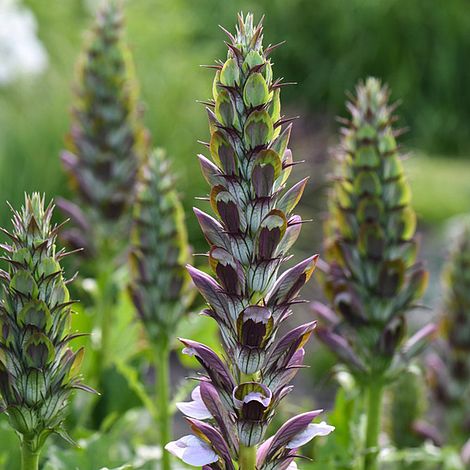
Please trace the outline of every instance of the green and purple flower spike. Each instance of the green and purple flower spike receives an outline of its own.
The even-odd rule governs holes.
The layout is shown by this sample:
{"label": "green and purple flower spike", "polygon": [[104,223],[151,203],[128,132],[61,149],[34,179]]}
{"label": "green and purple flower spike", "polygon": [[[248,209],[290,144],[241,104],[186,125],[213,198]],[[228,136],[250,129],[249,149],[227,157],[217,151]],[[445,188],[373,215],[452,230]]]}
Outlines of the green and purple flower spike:
{"label": "green and purple flower spike", "polygon": [[[158,420],[162,447],[171,439],[171,418],[168,404],[170,400],[170,353],[174,334],[183,315],[187,312],[195,292],[185,266],[189,262],[190,253],[184,221],[184,211],[174,187],[174,180],[170,173],[169,162],[162,150],[155,150],[141,167],[138,184],[136,201],[134,205],[131,256],[131,272],[132,278],[129,290],[137,312],[145,327],[145,331],[153,353],[153,361],[156,373],[156,385],[155,389],[158,403]],[[165,453],[162,460],[162,470],[170,469],[169,455]]]}
{"label": "green and purple flower spike", "polygon": [[127,257],[123,255],[129,243],[132,205],[135,201],[138,170],[143,163],[148,152],[147,132],[141,121],[141,110],[137,98],[138,92],[130,53],[123,37],[123,14],[120,0],[104,0],[98,11],[95,23],[78,64],[71,128],[67,141],[67,149],[62,154],[62,161],[75,193],[75,202],[59,199],[56,204],[73,222],[75,226],[61,234],[64,241],[73,248],[82,248],[92,275],[96,279],[97,293],[95,297],[96,329],[99,333],[99,347],[96,359],[96,376],[112,363],[111,344],[111,331],[118,288],[115,279],[116,268]]}
{"label": "green and purple flower spike", "polygon": [[358,85],[356,94],[347,105],[350,115],[341,131],[341,144],[336,156],[338,160],[326,227],[326,254],[327,262],[325,292],[330,302],[329,306],[315,304],[315,309],[323,324],[317,328],[317,336],[335,353],[367,391],[369,398],[368,418],[373,420],[368,428],[366,469],[374,469],[382,392],[384,387],[405,369],[410,359],[418,353],[426,342],[426,338],[435,331],[434,325],[427,325],[412,338],[407,340],[406,328],[407,312],[416,306],[427,285],[427,273],[421,264],[416,261],[417,243],[415,238],[416,216],[410,204],[410,189],[406,180],[396,140],[397,132],[393,128],[393,106],[389,106],[389,90],[376,79],[370,78]]}
{"label": "green and purple flower spike", "polygon": [[144,324],[146,332],[152,343],[158,344],[171,338],[182,316],[186,312],[193,297],[193,290],[190,286],[190,278],[185,267],[190,259],[190,253],[184,219],[184,211],[174,187],[174,180],[170,172],[169,162],[163,151],[159,149],[150,154],[146,162],[141,167],[133,213],[133,228],[131,236],[132,249],[131,256],[132,278],[130,292],[139,316]]}
{"label": "green and purple flower spike", "polygon": [[59,200],[58,205],[75,222],[75,227],[65,232],[63,236],[73,245],[86,248],[89,255],[100,248],[99,238],[109,237],[109,232],[124,215],[128,214],[134,197],[138,169],[147,151],[147,132],[141,122],[141,110],[137,99],[138,93],[131,56],[123,38],[123,15],[119,0],[105,0],[98,11],[95,24],[90,34],[84,51],[78,63],[71,129],[67,139],[67,149],[62,154],[61,159],[81,207],[69,201]]}
{"label": "green and purple flower spike", "polygon": [[40,451],[49,435],[55,432],[71,442],[64,428],[67,406],[71,395],[75,389],[93,391],[82,383],[79,372],[84,350],[80,349],[75,352],[69,347],[69,342],[81,334],[70,332],[70,320],[73,302],[70,298],[67,285],[71,281],[65,280],[60,262],[68,253],[56,249],[56,239],[59,228],[51,223],[53,208],[52,203],[45,207],[43,197],[36,193],[27,197],[21,212],[13,211],[13,231],[1,230],[8,236],[9,242],[1,245],[4,260],[8,265],[8,271],[0,270],[0,280],[3,292],[0,307],[0,411],[6,414],[12,427],[20,436],[22,448],[24,470],[33,470],[37,468]]}
{"label": "green and purple flower spike", "polygon": [[468,438],[470,431],[470,220],[467,216],[455,224],[454,234],[449,259],[445,267],[443,276],[445,293],[441,324],[441,329],[443,340],[427,358],[427,365],[434,397],[437,403],[441,405],[442,411],[442,426],[448,430],[445,434],[452,436],[455,441],[462,443],[462,438]]}
{"label": "green and purple flower spike", "polygon": [[292,389],[290,382],[302,365],[305,345],[316,324],[311,323],[295,328],[276,342],[276,336],[280,326],[291,313],[291,306],[298,302],[299,291],[309,279],[315,267],[317,256],[310,257],[278,276],[278,272],[300,232],[302,221],[293,211],[303,193],[306,179],[286,190],[286,182],[293,164],[292,154],[288,147],[291,125],[281,116],[280,101],[281,80],[273,80],[272,67],[269,56],[275,47],[262,47],[263,24],[254,25],[251,13],[245,17],[240,16],[236,36],[228,32],[228,60],[217,63],[212,99],[207,104],[211,136],[208,146],[212,160],[199,156],[202,171],[211,188],[209,199],[215,218],[195,208],[195,212],[210,247],[209,261],[216,278],[189,266],[190,276],[208,304],[203,314],[213,318],[219,326],[224,352],[223,358],[206,346],[183,338],[184,353],[194,356],[206,371],[192,395],[193,401],[177,405],[185,414],[194,434],[168,444],[165,448],[188,464],[209,469],[232,469],[253,470],[293,468],[298,448],[316,436],[329,434],[334,428],[324,423],[312,424],[321,411],[315,411],[292,418],[272,437],[265,441],[265,434],[279,403]]}

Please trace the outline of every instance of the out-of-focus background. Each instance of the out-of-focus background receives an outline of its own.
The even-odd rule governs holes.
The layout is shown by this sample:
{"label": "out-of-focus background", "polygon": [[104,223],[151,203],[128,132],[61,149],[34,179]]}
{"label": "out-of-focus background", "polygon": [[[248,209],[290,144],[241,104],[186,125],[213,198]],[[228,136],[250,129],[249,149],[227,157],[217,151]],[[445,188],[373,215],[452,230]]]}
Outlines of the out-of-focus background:
{"label": "out-of-focus background", "polygon": [[[400,139],[404,153],[411,154],[406,162],[422,236],[422,256],[433,274],[425,302],[437,312],[440,303],[439,274],[446,251],[446,228],[452,217],[470,211],[470,11],[467,0],[236,0],[128,0],[126,4],[127,37],[131,46],[145,110],[145,122],[152,134],[154,145],[165,148],[172,158],[179,188],[186,210],[190,241],[196,253],[206,251],[206,245],[190,207],[203,204],[193,198],[206,194],[207,189],[197,163],[196,154],[205,150],[196,140],[208,140],[208,128],[204,107],[196,102],[210,97],[213,72],[198,66],[211,63],[226,53],[225,36],[217,24],[233,30],[237,11],[253,11],[258,18],[265,14],[265,43],[288,42],[273,54],[275,75],[298,83],[282,90],[284,113],[288,116],[301,116],[295,123],[291,143],[295,159],[306,161],[294,169],[297,177],[311,175],[311,180],[299,210],[302,216],[313,221],[305,226],[296,248],[303,253],[321,252],[321,227],[332,160],[328,149],[336,146],[338,127],[335,116],[345,116],[345,90],[353,91],[356,81],[374,74],[390,84],[393,99],[401,101],[397,126],[409,129]],[[91,23],[98,0],[0,0],[0,226],[8,226],[10,214],[6,201],[19,208],[25,191],[37,190],[51,197],[68,194],[65,175],[61,168],[59,156],[68,127],[75,63],[83,41],[83,32]],[[312,363],[321,382],[307,378],[302,390],[315,386],[321,396],[325,369],[312,354]],[[318,284],[314,283],[304,295],[310,300],[320,296]]]}

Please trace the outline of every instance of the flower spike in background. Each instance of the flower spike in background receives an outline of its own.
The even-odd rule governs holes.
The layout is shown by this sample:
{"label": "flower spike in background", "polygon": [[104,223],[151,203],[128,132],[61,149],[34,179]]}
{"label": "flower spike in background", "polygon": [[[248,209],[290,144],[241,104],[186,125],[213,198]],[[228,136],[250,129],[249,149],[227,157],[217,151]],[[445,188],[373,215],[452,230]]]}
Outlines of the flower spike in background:
{"label": "flower spike in background", "polygon": [[428,337],[434,333],[435,327],[429,324],[406,342],[406,321],[409,310],[416,306],[426,287],[428,275],[421,264],[416,261],[417,243],[415,238],[416,216],[410,204],[410,189],[406,180],[393,129],[393,106],[388,105],[389,89],[374,78],[369,78],[358,85],[356,94],[347,105],[351,116],[342,132],[334,185],[330,200],[330,215],[326,225],[326,256],[328,263],[325,291],[332,307],[320,306],[315,309],[325,324],[316,329],[318,336],[348,367],[368,395],[368,426],[366,447],[365,470],[375,469],[383,387],[403,371],[411,358],[421,350]]}
{"label": "flower spike in background", "polygon": [[79,372],[84,352],[83,348],[75,352],[69,346],[69,342],[81,334],[69,332],[72,304],[60,262],[67,252],[56,249],[57,226],[52,225],[53,204],[45,206],[43,197],[35,193],[26,197],[21,212],[13,211],[13,230],[9,232],[2,230],[9,238],[9,242],[2,245],[4,259],[8,264],[8,271],[0,271],[0,279],[3,289],[2,301],[0,305],[0,323],[2,334],[0,338],[0,411],[5,412],[11,425],[20,436],[24,470],[34,470],[38,468],[39,454],[48,436],[54,432],[71,441],[64,428],[67,404],[74,389],[93,391],[82,383]]}
{"label": "flower spike in background", "polygon": [[138,99],[138,89],[134,74],[132,58],[123,37],[123,13],[119,0],[105,0],[99,8],[94,26],[90,33],[78,65],[70,134],[67,137],[67,149],[61,155],[62,162],[75,194],[74,202],[60,199],[56,202],[60,209],[73,220],[74,227],[63,232],[63,238],[73,248],[82,248],[97,284],[96,317],[100,341],[96,362],[97,375],[113,361],[109,353],[113,311],[117,289],[113,277],[116,270],[117,259],[125,250],[129,240],[131,209],[135,196],[138,169],[146,157],[148,134],[141,121],[141,111]]}
{"label": "flower spike in background", "polygon": [[213,99],[207,106],[211,137],[208,146],[212,160],[199,156],[202,172],[210,186],[210,202],[215,218],[196,208],[195,212],[205,236],[210,245],[209,261],[214,277],[192,267],[188,268],[194,283],[208,304],[204,314],[213,318],[219,326],[225,355],[221,358],[207,346],[188,339],[181,340],[185,346],[184,352],[195,357],[206,371],[192,397],[193,401],[180,405],[194,434],[167,444],[166,449],[188,464],[205,468],[255,470],[287,468],[298,454],[298,448],[315,437],[329,434],[334,428],[324,423],[311,423],[321,411],[315,411],[291,418],[272,438],[265,439],[265,434],[279,403],[291,390],[290,382],[303,363],[304,347],[316,324],[312,323],[295,328],[276,341],[276,335],[281,324],[291,313],[291,307],[315,268],[317,256],[310,257],[279,276],[279,270],[300,232],[302,219],[293,213],[307,183],[304,179],[287,190],[286,183],[293,164],[292,154],[288,147],[291,125],[283,125],[280,102],[281,82],[273,78],[272,65],[269,58],[270,48],[263,49],[263,24],[254,25],[252,14],[240,15],[236,35],[229,34],[227,61],[218,63],[213,86]]}
{"label": "flower spike in background", "polygon": [[62,162],[67,173],[90,222],[115,224],[130,207],[133,201],[138,168],[146,150],[146,131],[141,122],[141,113],[137,99],[137,86],[135,81],[131,56],[123,39],[123,13],[118,0],[105,0],[98,11],[95,25],[91,32],[85,49],[78,64],[75,95],[76,99],[73,106],[71,131],[67,139],[67,150],[62,153]]}
{"label": "flower spike in background", "polygon": [[[185,267],[190,258],[183,208],[176,193],[167,158],[162,150],[156,150],[140,168],[140,175],[133,215],[133,221],[131,259],[132,279],[129,290],[138,314],[143,323],[152,349],[156,374],[156,392],[158,404],[158,417],[162,447],[170,440],[171,433],[169,405],[170,401],[170,379],[169,364],[171,347],[175,331],[183,315],[187,312],[194,295],[189,276]],[[169,455],[164,453],[162,463],[163,470],[170,469]]]}
{"label": "flower spike in background", "polygon": [[470,218],[466,216],[453,223],[453,229],[454,233],[450,245],[450,255],[443,271],[444,291],[444,305],[442,306],[441,331],[443,338],[442,344],[436,345],[436,351],[431,352],[427,358],[427,368],[434,399],[439,406],[441,422],[438,428],[443,429],[450,442],[457,442],[460,446],[467,440],[470,432]]}

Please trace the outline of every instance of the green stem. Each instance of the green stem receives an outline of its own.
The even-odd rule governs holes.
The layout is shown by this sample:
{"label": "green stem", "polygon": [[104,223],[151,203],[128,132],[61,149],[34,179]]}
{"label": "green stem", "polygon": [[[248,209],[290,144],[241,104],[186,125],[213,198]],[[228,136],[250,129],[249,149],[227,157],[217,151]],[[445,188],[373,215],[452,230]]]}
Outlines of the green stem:
{"label": "green stem", "polygon": [[[113,303],[112,292],[112,272],[106,267],[104,267],[99,274],[97,280],[98,290],[97,313],[101,321],[100,328],[101,337],[100,348],[98,352],[97,363],[97,379],[100,380],[101,376],[109,361],[109,352],[111,341]],[[111,264],[111,259],[103,259],[104,266]]]}
{"label": "green stem", "polygon": [[38,470],[39,466],[39,451],[31,449],[33,448],[31,441],[23,438],[21,446],[22,461],[22,465],[21,470]]}
{"label": "green stem", "polygon": [[239,454],[239,470],[256,470],[256,453],[257,451],[256,446],[248,447],[240,445]]}
{"label": "green stem", "polygon": [[383,384],[377,380],[372,380],[367,390],[366,396],[367,404],[367,420],[366,443],[366,450],[364,462],[364,470],[377,470],[378,442],[381,426],[382,396],[383,398]]}
{"label": "green stem", "polygon": [[160,442],[162,450],[162,470],[171,470],[171,465],[169,453],[164,450],[165,445],[171,440],[171,426],[170,403],[170,376],[169,367],[170,349],[168,343],[164,344],[159,344],[156,350],[155,358],[156,378],[156,391],[158,406],[158,422],[160,433]]}

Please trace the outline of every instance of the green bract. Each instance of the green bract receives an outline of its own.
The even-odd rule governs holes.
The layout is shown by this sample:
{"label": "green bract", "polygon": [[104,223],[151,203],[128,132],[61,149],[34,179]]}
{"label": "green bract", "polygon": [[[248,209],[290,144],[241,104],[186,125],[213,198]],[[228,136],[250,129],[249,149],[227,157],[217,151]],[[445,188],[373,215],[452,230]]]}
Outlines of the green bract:
{"label": "green bract", "polygon": [[38,452],[50,433],[58,433],[68,439],[63,426],[67,404],[74,389],[91,390],[80,382],[79,371],[84,352],[82,348],[75,352],[69,347],[69,342],[80,334],[70,334],[71,301],[60,263],[66,254],[63,250],[57,251],[55,245],[58,227],[51,225],[53,205],[44,206],[44,198],[36,193],[25,197],[25,203],[21,212],[13,211],[13,232],[2,231],[9,236],[9,242],[2,245],[4,259],[8,264],[8,271],[0,271],[0,279],[3,289],[2,301],[0,305],[0,322],[2,334],[0,338],[0,407],[7,415],[12,426],[22,437],[32,452]]}

